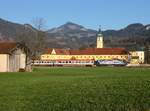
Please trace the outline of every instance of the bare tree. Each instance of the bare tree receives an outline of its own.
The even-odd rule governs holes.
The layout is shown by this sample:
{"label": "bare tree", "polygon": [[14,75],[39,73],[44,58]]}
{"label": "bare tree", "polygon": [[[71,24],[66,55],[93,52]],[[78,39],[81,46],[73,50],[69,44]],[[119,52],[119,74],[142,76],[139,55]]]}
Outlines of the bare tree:
{"label": "bare tree", "polygon": [[45,50],[46,42],[46,37],[47,35],[45,31],[43,31],[45,26],[45,22],[46,23],[43,18],[35,18],[37,19],[33,19],[32,24],[35,27],[30,26],[32,25],[26,24],[25,23],[24,27],[22,27],[22,30],[17,32],[16,37],[16,41],[26,45],[27,46],[28,46],[31,51],[32,58],[33,57],[37,57]]}
{"label": "bare tree", "polygon": [[34,45],[35,43],[35,48],[34,53],[35,51],[34,55],[37,56],[38,56],[45,50],[46,42],[46,35],[47,35],[45,31],[44,30],[46,21],[42,18],[36,18],[32,20],[33,27],[34,26],[37,30],[36,29],[36,33],[35,37],[36,35],[34,42],[35,42]]}
{"label": "bare tree", "polygon": [[45,26],[46,22],[43,18],[38,17],[36,18],[35,18],[32,20],[32,24],[37,30],[42,31],[43,31],[46,26],[46,24]]}

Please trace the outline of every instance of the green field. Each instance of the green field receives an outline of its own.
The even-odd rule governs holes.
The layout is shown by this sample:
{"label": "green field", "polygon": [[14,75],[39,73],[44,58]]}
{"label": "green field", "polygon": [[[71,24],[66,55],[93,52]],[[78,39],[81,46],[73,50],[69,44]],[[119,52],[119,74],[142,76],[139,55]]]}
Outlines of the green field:
{"label": "green field", "polygon": [[34,71],[31,73],[0,73],[0,111],[150,111],[150,69],[138,68],[127,68],[99,67],[97,68],[34,68]]}

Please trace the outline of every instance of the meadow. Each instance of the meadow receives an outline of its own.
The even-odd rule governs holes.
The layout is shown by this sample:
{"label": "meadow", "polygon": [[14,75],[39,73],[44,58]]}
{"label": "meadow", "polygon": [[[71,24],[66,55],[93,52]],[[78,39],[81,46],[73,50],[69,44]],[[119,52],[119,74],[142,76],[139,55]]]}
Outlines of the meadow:
{"label": "meadow", "polygon": [[142,68],[134,68],[112,67],[107,67],[87,68],[83,68],[34,68],[32,73],[26,73],[28,72],[20,73],[0,73],[0,111],[150,111],[150,69]]}

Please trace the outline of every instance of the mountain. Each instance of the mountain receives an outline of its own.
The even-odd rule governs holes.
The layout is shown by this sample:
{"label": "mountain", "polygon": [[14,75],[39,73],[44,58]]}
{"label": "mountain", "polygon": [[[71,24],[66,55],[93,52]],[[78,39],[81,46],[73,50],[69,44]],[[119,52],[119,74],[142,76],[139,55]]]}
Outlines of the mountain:
{"label": "mountain", "polygon": [[15,41],[15,40],[18,35],[19,34],[23,32],[24,32],[24,30],[31,32],[33,32],[37,30],[30,25],[31,24],[26,24],[22,25],[22,24],[15,23],[8,21],[4,20],[0,18],[0,41]]}
{"label": "mountain", "polygon": [[[49,35],[49,41],[53,41],[54,37],[56,41],[54,43],[58,45],[56,46],[52,46],[55,47],[60,47],[58,46],[65,47],[74,48],[95,47],[96,45],[96,37],[97,31],[95,30],[88,29],[80,25],[73,23],[69,22],[57,28],[54,28],[47,31],[47,32]],[[131,49],[143,48],[146,41],[149,40],[150,36],[150,25],[145,25],[138,23],[134,23],[136,24],[131,24],[124,28],[119,30],[109,30],[103,31],[104,38],[105,42],[105,47],[124,47],[129,49],[133,48]]]}
{"label": "mountain", "polygon": [[[96,30],[88,29],[82,26],[75,23],[69,22],[68,22],[65,24],[60,26],[46,31],[47,36],[46,39],[46,43],[45,43],[47,47],[62,48],[69,48],[73,49],[89,47],[95,47],[96,45],[96,38],[97,32]],[[150,43],[150,24],[146,25],[145,25],[138,23],[133,23],[135,24],[131,24],[126,27],[119,30],[109,30],[103,31],[105,46],[106,47],[124,47],[130,49],[137,49],[143,48],[147,41],[148,42]],[[36,33],[37,30],[29,24],[24,24],[24,25],[7,21],[2,19],[0,19],[0,41],[16,41],[16,36],[17,38],[19,32],[20,33],[24,32],[24,30],[27,30],[27,32]],[[28,37],[28,41],[29,39],[34,41],[34,37],[30,36]]]}
{"label": "mountain", "polygon": [[56,41],[50,44],[53,44],[53,47],[58,47],[60,46],[66,48],[80,48],[80,47],[89,45],[89,40],[92,39],[92,41],[95,41],[95,39],[97,31],[90,29],[88,29],[82,26],[71,22],[67,22],[67,23],[57,28],[54,28],[47,31],[48,35],[48,39],[50,39],[47,41]]}
{"label": "mountain", "polygon": [[49,33],[55,34],[53,33],[62,34],[70,34],[70,36],[76,36],[80,38],[80,37],[84,37],[84,36],[88,37],[91,36],[87,34],[95,34],[96,31],[94,30],[89,29],[85,28],[82,26],[71,22],[67,22],[67,23],[57,28],[53,28],[53,29],[46,31]]}
{"label": "mountain", "polygon": [[105,37],[106,41],[108,41],[108,43],[106,45],[110,47],[124,47],[130,49],[138,49],[143,48],[146,42],[149,42],[150,43],[149,39],[150,37],[150,25],[145,25],[138,23],[134,23],[136,24],[131,24],[124,28],[119,30],[107,30],[103,32]]}

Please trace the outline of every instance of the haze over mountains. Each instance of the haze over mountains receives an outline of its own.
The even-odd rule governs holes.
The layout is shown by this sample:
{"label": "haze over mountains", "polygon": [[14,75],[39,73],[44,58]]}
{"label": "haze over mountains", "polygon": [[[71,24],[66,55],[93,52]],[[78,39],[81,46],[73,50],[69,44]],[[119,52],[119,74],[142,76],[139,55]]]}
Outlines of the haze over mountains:
{"label": "haze over mountains", "polygon": [[[70,48],[75,49],[80,48],[91,47],[95,47],[96,45],[96,37],[97,31],[92,29],[88,29],[83,26],[71,22],[67,22],[67,23],[59,27],[50,29],[46,31],[47,36],[46,39],[46,45],[47,47],[62,48]],[[124,28],[119,30],[109,30],[103,31],[104,39],[105,43],[105,47],[125,47],[131,49],[139,49],[143,48],[146,43],[146,42],[150,42],[150,25],[145,25],[138,23],[134,23],[136,24],[131,24]],[[37,30],[30,25],[28,24],[24,25],[11,22],[1,19],[0,20],[0,41],[16,41],[16,37],[18,34],[19,33],[24,31],[25,29],[32,33],[36,33]],[[31,40],[33,40],[32,36],[31,35]]]}

